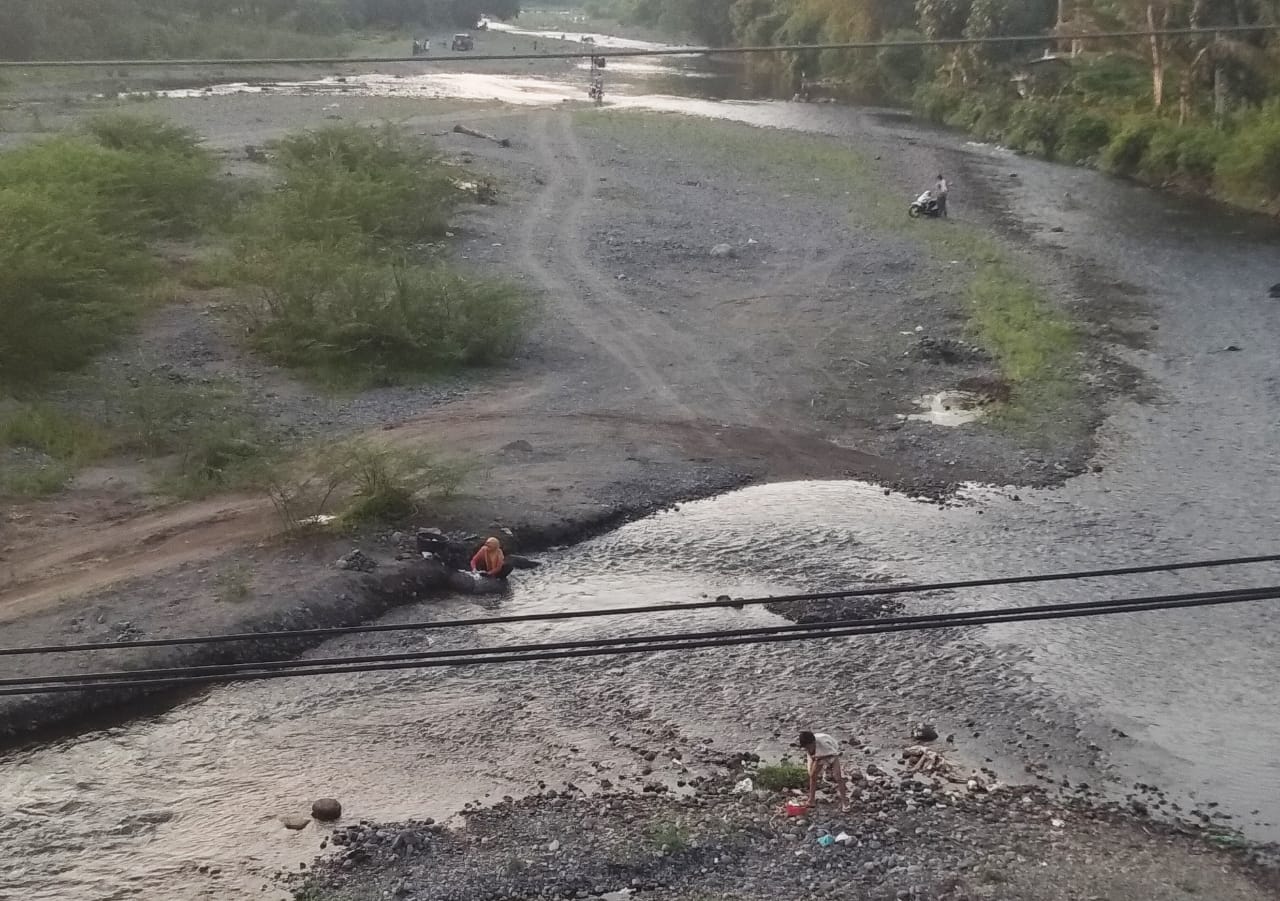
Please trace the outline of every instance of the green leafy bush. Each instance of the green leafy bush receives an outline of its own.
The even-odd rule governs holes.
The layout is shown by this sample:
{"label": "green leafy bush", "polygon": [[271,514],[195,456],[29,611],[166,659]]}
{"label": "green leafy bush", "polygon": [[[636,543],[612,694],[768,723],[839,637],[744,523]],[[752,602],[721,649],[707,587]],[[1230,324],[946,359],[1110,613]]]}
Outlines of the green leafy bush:
{"label": "green leafy bush", "polygon": [[149,269],[140,242],[132,235],[111,230],[103,226],[103,215],[92,196],[79,198],[67,192],[50,193],[38,184],[0,186],[0,322],[0,385],[11,386],[36,382],[52,372],[72,370],[109,345],[130,325],[140,306],[134,291],[145,282]]}
{"label": "green leafy bush", "polygon": [[258,231],[297,241],[329,241],[352,236],[354,230],[371,244],[390,242],[409,244],[443,236],[452,214],[464,197],[459,185],[466,173],[445,164],[429,145],[408,139],[400,130],[389,127],[376,130],[354,126],[337,126],[286,138],[275,145],[276,163],[284,175],[283,183],[260,208]]}
{"label": "green leafy bush", "polygon": [[1280,196],[1280,105],[1272,104],[1242,125],[1223,150],[1216,166],[1217,182],[1229,195],[1242,202],[1255,205],[1261,202],[1275,202]]}
{"label": "green leafy bush", "polygon": [[1056,154],[1061,136],[1061,109],[1059,105],[1050,101],[1027,99],[1013,106],[1004,142],[1014,149],[1053,158]]}
{"label": "green leafy bush", "polygon": [[320,380],[340,384],[366,385],[392,382],[408,374],[433,372],[493,363],[512,351],[522,331],[527,310],[517,290],[504,282],[466,279],[438,265],[383,264],[358,254],[350,241],[338,244],[284,243],[264,248],[241,261],[240,278],[259,287],[256,297],[242,307],[243,318],[251,344],[275,362],[304,370]]}
{"label": "green leafy bush", "polygon": [[1087,112],[1071,111],[1065,115],[1060,144],[1057,151],[1057,158],[1063,161],[1073,163],[1089,163],[1094,161],[1111,140],[1111,125],[1107,119]]}
{"label": "green leafy bush", "polygon": [[1131,117],[1123,122],[1106,147],[1102,156],[1102,165],[1105,170],[1117,175],[1130,176],[1137,174],[1152,139],[1160,127],[1160,121],[1147,117]]}

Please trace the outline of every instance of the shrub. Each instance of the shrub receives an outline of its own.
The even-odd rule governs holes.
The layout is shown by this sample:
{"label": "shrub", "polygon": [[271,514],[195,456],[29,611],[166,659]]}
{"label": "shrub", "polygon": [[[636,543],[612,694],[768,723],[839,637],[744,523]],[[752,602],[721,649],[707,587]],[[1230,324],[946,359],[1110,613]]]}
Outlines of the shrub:
{"label": "shrub", "polygon": [[1272,104],[1243,125],[1224,149],[1216,165],[1216,174],[1219,185],[1231,196],[1245,203],[1271,202],[1280,197],[1280,105]]}
{"label": "shrub", "polygon": [[446,165],[429,146],[406,138],[402,132],[389,126],[376,130],[354,126],[337,126],[286,138],[275,145],[276,162],[285,181],[258,212],[264,219],[256,230],[293,240],[326,241],[351,236],[353,229],[373,244],[385,242],[412,243],[444,235],[450,216],[464,197],[459,184],[463,173]]}
{"label": "shrub", "polygon": [[1111,126],[1108,120],[1096,115],[1085,112],[1074,111],[1066,114],[1057,156],[1061,161],[1080,164],[1093,162],[1111,140]]}
{"label": "shrub", "polygon": [[794,764],[781,763],[774,765],[767,765],[759,767],[753,775],[754,784],[761,789],[778,792],[796,789],[805,789],[808,785],[808,772],[806,767]]}
{"label": "shrub", "polygon": [[[39,185],[46,193],[60,195],[84,205],[84,215],[95,215],[101,229],[117,233],[144,234],[192,228],[202,221],[215,193],[215,164],[211,156],[201,151],[190,155],[160,146],[146,146],[148,132],[143,126],[134,146],[110,147],[84,137],[60,137],[0,155],[0,187]],[[156,142],[167,140],[164,135],[151,135]]]}
{"label": "shrub", "polygon": [[1105,170],[1114,174],[1128,176],[1136,174],[1153,136],[1160,126],[1159,120],[1144,117],[1134,117],[1125,121],[1113,136],[1103,152],[1102,163]]}
{"label": "shrub", "polygon": [[658,822],[649,824],[646,831],[649,842],[656,849],[672,853],[684,851],[691,847],[692,841],[692,836],[688,828],[678,821],[671,822]]}
{"label": "shrub", "polygon": [[465,279],[440,266],[382,265],[354,253],[351,242],[334,245],[300,243],[266,248],[241,262],[239,277],[259,287],[258,297],[240,308],[249,339],[258,350],[281,364],[302,369],[323,380],[354,385],[388,383],[410,373],[424,373],[493,363],[513,351],[522,330],[527,310],[517,290],[504,282]]}
{"label": "shrub", "polygon": [[140,305],[133,290],[144,284],[150,268],[136,238],[107,229],[93,197],[76,197],[69,192],[47,193],[38,185],[0,186],[0,322],[0,382],[12,385],[38,381],[50,373],[74,369],[111,344],[132,321]]}
{"label": "shrub", "polygon": [[1153,183],[1162,184],[1175,178],[1179,170],[1179,155],[1184,134],[1182,129],[1162,123],[1151,130],[1146,148],[1138,165],[1136,174]]}
{"label": "shrub", "polygon": [[1028,99],[1014,105],[1005,136],[1005,143],[1015,149],[1053,158],[1057,151],[1061,133],[1060,106],[1049,101]]}

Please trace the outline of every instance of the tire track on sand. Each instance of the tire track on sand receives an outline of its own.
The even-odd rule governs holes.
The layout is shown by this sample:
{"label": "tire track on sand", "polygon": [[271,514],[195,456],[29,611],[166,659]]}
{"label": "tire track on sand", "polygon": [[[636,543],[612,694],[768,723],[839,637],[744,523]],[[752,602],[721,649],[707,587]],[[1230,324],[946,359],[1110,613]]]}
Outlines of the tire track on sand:
{"label": "tire track on sand", "polygon": [[572,276],[560,272],[546,260],[559,258],[571,275],[581,277],[581,262],[571,250],[582,240],[579,230],[585,208],[592,196],[582,189],[580,178],[556,155],[550,132],[551,115],[537,115],[530,128],[535,150],[547,173],[547,183],[535,199],[529,214],[522,223],[519,246],[519,262],[538,282],[549,304],[570,321],[584,337],[614,359],[635,379],[642,390],[652,395],[662,408],[690,418],[697,418],[697,412],[681,400],[632,335],[634,330],[601,308],[600,303],[590,303]]}

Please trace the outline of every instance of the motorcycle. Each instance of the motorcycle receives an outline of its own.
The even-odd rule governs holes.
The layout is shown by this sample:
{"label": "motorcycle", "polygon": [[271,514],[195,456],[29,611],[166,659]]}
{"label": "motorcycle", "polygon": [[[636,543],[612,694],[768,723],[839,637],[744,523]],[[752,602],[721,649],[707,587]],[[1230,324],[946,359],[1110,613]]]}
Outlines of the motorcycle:
{"label": "motorcycle", "polygon": [[937,218],[941,216],[941,208],[937,200],[930,191],[925,191],[909,207],[908,214],[913,219],[922,217]]}

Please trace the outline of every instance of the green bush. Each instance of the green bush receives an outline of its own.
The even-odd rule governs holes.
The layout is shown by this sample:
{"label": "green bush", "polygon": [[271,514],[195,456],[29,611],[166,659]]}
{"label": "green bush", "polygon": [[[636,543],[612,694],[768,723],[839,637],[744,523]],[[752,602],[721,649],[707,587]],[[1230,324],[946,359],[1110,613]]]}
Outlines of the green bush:
{"label": "green bush", "polygon": [[354,126],[337,126],[286,138],[275,145],[275,161],[285,177],[282,184],[259,209],[256,231],[298,241],[328,241],[352,236],[353,229],[373,245],[389,242],[411,244],[444,235],[450,217],[465,196],[459,185],[466,173],[445,164],[430,146],[407,138],[400,130],[389,127],[376,130]]}
{"label": "green bush", "polygon": [[192,228],[202,220],[216,192],[216,165],[210,154],[178,152],[166,146],[147,146],[148,133],[158,142],[170,139],[166,135],[150,132],[141,120],[136,143],[131,146],[108,146],[85,137],[61,137],[0,154],[0,188],[37,185],[50,194],[62,195],[84,204],[85,215],[96,215],[101,229],[121,233],[152,234]]}
{"label": "green bush", "polygon": [[1061,109],[1059,105],[1049,101],[1028,99],[1014,105],[1005,134],[1005,143],[1013,149],[1052,158],[1056,155],[1061,135]]}
{"label": "green bush", "polygon": [[1124,121],[1121,126],[1114,134],[1104,151],[1102,157],[1102,165],[1105,170],[1117,175],[1130,176],[1137,174],[1152,138],[1159,129],[1161,124],[1158,120],[1146,117],[1133,117]]}
{"label": "green bush", "polygon": [[1151,130],[1146,148],[1138,165],[1136,174],[1146,181],[1156,184],[1163,184],[1175,178],[1179,171],[1179,158],[1184,135],[1183,130],[1170,124],[1162,123]]}
{"label": "green bush", "polygon": [[16,385],[36,382],[52,372],[73,370],[110,345],[131,324],[140,306],[135,291],[143,285],[150,270],[140,244],[132,235],[109,230],[93,196],[78,198],[68,192],[48,193],[38,184],[0,186],[0,322],[0,384]]}
{"label": "green bush", "polygon": [[1203,184],[1207,184],[1212,181],[1220,158],[1231,141],[1222,131],[1207,127],[1198,127],[1187,134],[1179,152],[1179,170],[1183,175]]}
{"label": "green bush", "polygon": [[336,245],[287,243],[265,248],[241,261],[239,276],[243,281],[260,287],[256,297],[242,307],[243,320],[252,345],[275,362],[304,370],[322,381],[357,386],[392,382],[410,373],[426,373],[493,363],[512,351],[522,331],[527,310],[518,292],[505,282],[465,279],[441,266],[416,266],[403,263],[381,264],[355,253],[351,241]]}
{"label": "green bush", "polygon": [[1280,197],[1280,104],[1272,104],[1244,123],[1224,148],[1216,165],[1216,175],[1219,186],[1229,195],[1243,203],[1256,206],[1260,202],[1273,203]]}
{"label": "green bush", "polygon": [[1093,162],[1111,140],[1111,125],[1107,119],[1087,112],[1072,111],[1066,114],[1060,142],[1057,152],[1057,158],[1065,162],[1080,164]]}

